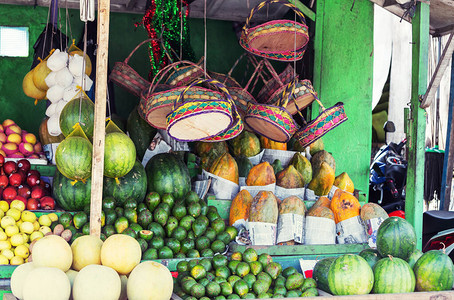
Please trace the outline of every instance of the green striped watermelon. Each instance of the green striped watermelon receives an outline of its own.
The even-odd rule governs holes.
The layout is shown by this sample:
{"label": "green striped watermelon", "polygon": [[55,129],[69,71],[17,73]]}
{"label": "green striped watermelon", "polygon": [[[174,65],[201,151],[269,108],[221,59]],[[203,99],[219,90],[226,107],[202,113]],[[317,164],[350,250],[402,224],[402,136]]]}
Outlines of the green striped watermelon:
{"label": "green striped watermelon", "polygon": [[123,177],[130,172],[134,165],[136,160],[136,150],[133,142],[127,135],[119,131],[107,133],[105,137],[104,162],[104,175],[108,177],[115,178]]}
{"label": "green striped watermelon", "polygon": [[145,168],[147,174],[148,186],[148,191],[153,191],[158,192],[161,196],[166,193],[172,193],[175,199],[181,199],[191,190],[191,184],[189,172],[187,167],[182,160],[178,158],[175,154],[169,153],[161,153],[152,157],[148,162]]}
{"label": "green striped watermelon", "polygon": [[317,262],[315,266],[314,266],[312,278],[316,280],[318,288],[328,293],[331,293],[329,289],[328,278],[328,272],[331,265],[334,261],[337,258],[333,257],[327,257],[329,258],[324,258]]}
{"label": "green striped watermelon", "polygon": [[373,270],[374,265],[382,258],[378,251],[375,249],[363,249],[359,254],[359,256],[363,257],[368,263]]}
{"label": "green striped watermelon", "polygon": [[414,291],[415,287],[415,276],[413,271],[410,267],[407,262],[399,258],[390,256],[390,257],[380,259],[374,267],[374,281],[373,292],[378,294],[387,293],[410,293]]}
{"label": "green striped watermelon", "polygon": [[451,258],[440,250],[432,250],[423,254],[418,260],[414,266],[414,271],[416,278],[416,291],[434,291],[451,290],[454,282],[454,267]]}
{"label": "green striped watermelon", "polygon": [[331,265],[328,272],[328,282],[330,291],[334,295],[356,295],[369,294],[373,287],[374,279],[373,272],[366,260],[360,256],[355,254],[346,254],[338,257]]}
{"label": "green striped watermelon", "polygon": [[140,117],[136,106],[130,113],[128,118],[126,127],[130,137],[136,147],[137,159],[142,160],[145,153],[157,131],[157,129],[148,124],[144,119]]}
{"label": "green striped watermelon", "polygon": [[417,249],[415,249],[410,255],[407,261],[411,269],[412,267],[412,270],[414,266],[417,261],[423,254],[423,252],[421,250]]}
{"label": "green striped watermelon", "polygon": [[103,193],[104,197],[112,197],[116,199],[116,205],[121,206],[129,199],[134,199],[138,203],[143,202],[147,189],[147,177],[144,166],[138,161],[136,161],[133,167],[129,173],[122,177],[118,178],[118,184],[114,178],[104,177],[103,184]]}
{"label": "green striped watermelon", "polygon": [[57,147],[55,155],[56,165],[59,171],[66,177],[73,180],[84,180],[91,176],[92,160],[92,145],[88,139],[78,136],[71,136],[64,139]]}
{"label": "green striped watermelon", "polygon": [[391,217],[383,221],[378,230],[376,241],[377,249],[382,257],[386,257],[389,255],[400,258],[406,261],[410,255],[416,248],[416,233],[412,225],[404,219],[399,217]]}
{"label": "green striped watermelon", "polygon": [[79,121],[86,136],[92,141],[93,136],[94,126],[94,105],[92,101],[85,97],[80,98],[75,98],[67,103],[63,109],[60,116],[60,127],[62,132],[65,137],[69,135],[73,130],[73,126]]}
{"label": "green striped watermelon", "polygon": [[91,178],[88,178],[85,183],[79,181],[75,183],[56,170],[55,176],[53,178],[53,195],[58,205],[62,208],[67,211],[82,211],[86,206],[90,204],[91,194]]}

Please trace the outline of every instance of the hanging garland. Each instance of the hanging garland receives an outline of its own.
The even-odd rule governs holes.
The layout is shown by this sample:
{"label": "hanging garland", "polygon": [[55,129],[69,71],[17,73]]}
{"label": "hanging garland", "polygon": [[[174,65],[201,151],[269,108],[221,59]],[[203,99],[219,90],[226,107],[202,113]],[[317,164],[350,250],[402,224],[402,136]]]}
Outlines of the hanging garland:
{"label": "hanging garland", "polygon": [[[143,24],[150,38],[159,39],[162,41],[151,41],[149,46],[150,52],[150,56],[151,70],[149,74],[150,79],[161,69],[169,63],[169,60],[165,53],[166,50],[174,60],[176,58],[174,52],[182,56],[181,59],[193,60],[194,54],[189,42],[189,31],[187,23],[187,19],[189,12],[187,8],[184,14],[181,9],[188,6],[186,0],[150,0],[149,4],[141,23],[135,25],[137,26]],[[180,44],[183,53],[180,54]]]}

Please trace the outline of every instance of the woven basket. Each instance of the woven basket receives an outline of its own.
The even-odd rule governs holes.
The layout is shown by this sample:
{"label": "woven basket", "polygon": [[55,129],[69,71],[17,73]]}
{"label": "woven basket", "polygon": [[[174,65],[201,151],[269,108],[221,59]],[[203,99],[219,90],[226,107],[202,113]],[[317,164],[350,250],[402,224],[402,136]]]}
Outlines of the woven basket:
{"label": "woven basket", "polygon": [[262,103],[268,103],[272,95],[279,89],[284,86],[284,87],[292,81],[294,77],[294,71],[290,64],[288,64],[284,71],[280,73],[277,77],[272,75],[272,78],[261,88],[256,97],[257,102]]}
{"label": "woven basket", "polygon": [[110,80],[117,84],[136,96],[140,97],[142,91],[149,88],[150,82],[142,77],[128,64],[130,59],[135,52],[144,44],[156,39],[147,39],[136,46],[128,56],[123,62],[116,62],[109,76]]}
{"label": "woven basket", "polygon": [[[187,142],[204,140],[212,138],[228,130],[232,127],[234,118],[232,113],[234,105],[232,99],[227,90],[220,82],[212,79],[207,79],[203,80],[196,80],[183,91],[176,102],[174,102],[171,113],[167,114],[167,131],[170,136],[177,140]],[[203,88],[205,92],[195,91],[192,88],[197,84],[203,83],[209,83],[222,91],[222,99],[219,99],[219,92],[212,90]]]}
{"label": "woven basket", "polygon": [[[291,61],[298,60],[302,58],[309,40],[308,29],[303,13],[295,6],[287,1],[279,0],[267,0],[257,5],[250,13],[243,28],[240,40],[240,44],[244,49],[253,54],[270,59],[282,61]],[[256,12],[265,6],[272,3],[280,3],[290,8],[299,16],[301,23],[289,20],[276,20],[270,21],[249,29],[251,19]]]}
{"label": "woven basket", "polygon": [[203,77],[205,72],[201,66],[203,62],[204,58],[202,57],[198,63],[180,67],[173,70],[166,79],[164,83],[173,86],[186,86],[194,81]]}
{"label": "woven basket", "polygon": [[234,117],[232,124],[229,129],[211,138],[209,138],[202,141],[207,142],[217,142],[224,141],[235,138],[237,136],[243,131],[244,127],[244,123],[241,116],[238,111],[238,110],[235,104],[233,107],[233,119]]}
{"label": "woven basket", "polygon": [[317,101],[324,111],[320,114],[317,118],[313,120],[305,126],[301,128],[295,133],[294,137],[301,145],[304,149],[306,147],[318,139],[344,122],[348,120],[348,118],[344,110],[343,102],[339,102],[332,107],[325,109],[317,98]]}
{"label": "woven basket", "polygon": [[257,133],[266,137],[274,141],[284,143],[288,142],[297,129],[297,126],[290,113],[285,108],[294,91],[295,83],[292,82],[286,86],[285,95],[277,105],[248,103],[247,113],[245,117],[245,121],[248,126]]}
{"label": "woven basket", "polygon": [[[195,69],[199,69],[203,74],[203,70],[197,65],[189,61],[180,61],[168,65],[159,71],[148,88],[142,91],[141,96],[141,100],[139,106],[139,113],[143,119],[147,121],[152,126],[159,129],[167,129],[166,117],[172,110],[173,105],[178,99],[180,95],[186,88],[186,86],[171,86],[167,84],[162,84],[166,75],[170,72],[174,71],[178,65],[191,66]],[[193,90],[199,90],[200,93],[204,92],[204,89],[197,87],[193,87]],[[221,94],[214,94],[218,99],[222,98]]]}

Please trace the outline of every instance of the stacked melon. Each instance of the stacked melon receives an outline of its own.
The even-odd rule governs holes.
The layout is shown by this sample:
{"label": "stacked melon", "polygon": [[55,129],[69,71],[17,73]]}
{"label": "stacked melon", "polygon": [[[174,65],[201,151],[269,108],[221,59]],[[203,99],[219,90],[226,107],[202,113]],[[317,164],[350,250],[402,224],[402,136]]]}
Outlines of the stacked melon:
{"label": "stacked melon", "polygon": [[161,264],[149,261],[140,263],[141,257],[140,245],[135,239],[126,235],[114,235],[108,238],[104,243],[98,238],[94,236],[84,236],[75,240],[71,247],[64,239],[56,235],[49,235],[39,240],[33,247],[33,261],[16,268],[11,277],[11,288],[13,295],[20,299],[43,299],[52,300],[73,298],[74,300],[93,299],[103,299],[108,300],[149,298],[153,296],[163,300],[170,299],[173,289],[173,281],[169,270]]}

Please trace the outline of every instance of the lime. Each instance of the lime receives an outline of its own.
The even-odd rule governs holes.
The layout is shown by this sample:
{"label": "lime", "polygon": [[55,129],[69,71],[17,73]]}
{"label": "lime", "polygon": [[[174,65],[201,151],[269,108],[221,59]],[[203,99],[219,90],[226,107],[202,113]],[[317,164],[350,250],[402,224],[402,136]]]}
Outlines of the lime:
{"label": "lime", "polygon": [[256,281],[256,277],[251,273],[250,273],[245,276],[244,277],[243,279],[247,284],[250,290],[251,288],[252,290],[252,286],[255,281]]}
{"label": "lime", "polygon": [[242,278],[246,276],[250,271],[250,267],[248,263],[244,262],[240,262],[237,266],[236,271],[235,273]]}
{"label": "lime", "polygon": [[206,273],[207,271],[205,268],[202,264],[197,264],[190,270],[190,274],[195,280],[199,280],[205,277],[206,277]]}
{"label": "lime", "polygon": [[212,264],[210,259],[204,258],[199,261],[199,264],[203,266],[207,272],[209,272],[213,269]]}
{"label": "lime", "polygon": [[185,254],[189,251],[187,250],[193,249],[195,248],[195,244],[194,240],[190,239],[185,239],[179,244],[181,244],[181,248],[180,251]]}
{"label": "lime", "polygon": [[150,241],[149,246],[155,249],[159,249],[163,247],[164,245],[164,239],[161,237],[155,237]]}
{"label": "lime", "polygon": [[167,246],[162,246],[158,251],[158,255],[159,259],[171,259],[173,257],[173,253],[171,249]]}
{"label": "lime", "polygon": [[258,255],[256,251],[252,248],[249,248],[245,250],[243,254],[243,261],[247,262],[245,263],[250,263],[258,260]]}
{"label": "lime", "polygon": [[232,252],[231,259],[232,260],[242,261],[242,253],[240,252],[234,252],[233,254]]}
{"label": "lime", "polygon": [[212,249],[214,253],[223,253],[225,250],[226,246],[223,242],[219,240],[215,240],[211,245],[211,249]]}
{"label": "lime", "polygon": [[200,253],[201,257],[213,257],[214,255],[213,249],[212,251],[210,248],[205,248],[207,249],[203,249]]}
{"label": "lime", "polygon": [[220,254],[215,254],[212,260],[213,267],[215,268],[215,269],[222,266],[226,266],[228,264],[228,260],[225,256]]}
{"label": "lime", "polygon": [[217,277],[221,277],[227,279],[230,275],[231,273],[228,267],[224,266],[220,266],[215,270],[215,274]]}
{"label": "lime", "polygon": [[142,260],[151,260],[158,259],[158,254],[157,249],[151,248],[150,248],[146,250],[142,256]]}
{"label": "lime", "polygon": [[250,263],[249,264],[251,271],[252,274],[255,275],[260,274],[258,273],[262,272],[263,268],[261,263],[257,261],[254,261]]}
{"label": "lime", "polygon": [[241,297],[248,293],[249,289],[249,287],[247,284],[244,280],[239,280],[234,283],[233,288],[234,292],[240,296]]}
{"label": "lime", "polygon": [[194,249],[190,249],[185,253],[188,258],[199,258],[200,256],[200,254],[198,250]]}
{"label": "lime", "polygon": [[214,297],[218,296],[221,292],[221,288],[219,284],[216,282],[210,282],[206,287],[206,293],[208,297]]}
{"label": "lime", "polygon": [[228,265],[227,265],[230,270],[232,274],[236,274],[236,269],[238,265],[241,262],[237,260],[232,260],[228,262]]}
{"label": "lime", "polygon": [[178,263],[176,267],[178,273],[184,272],[189,270],[188,265],[188,261],[182,261],[178,262]]}
{"label": "lime", "polygon": [[161,201],[159,193],[155,192],[151,192],[147,194],[145,199],[145,203],[150,212],[153,212],[160,202]]}
{"label": "lime", "polygon": [[165,194],[161,197],[161,203],[165,203],[169,205],[170,208],[174,208],[173,207],[175,203],[175,200],[172,194],[167,193]]}

